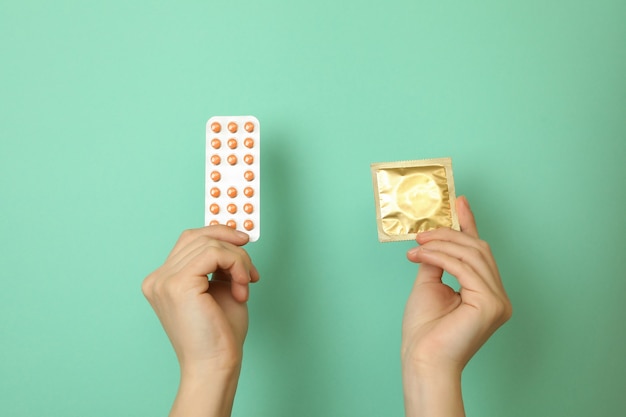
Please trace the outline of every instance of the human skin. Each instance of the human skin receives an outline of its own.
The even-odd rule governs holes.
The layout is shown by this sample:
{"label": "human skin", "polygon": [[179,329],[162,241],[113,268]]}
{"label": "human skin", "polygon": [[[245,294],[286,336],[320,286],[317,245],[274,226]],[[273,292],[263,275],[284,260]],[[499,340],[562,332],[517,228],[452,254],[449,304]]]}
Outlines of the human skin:
{"label": "human skin", "polygon": [[[247,235],[224,226],[211,226],[184,231],[163,265],[145,278],[141,289],[156,313],[175,350],[180,366],[181,378],[178,392],[170,413],[172,417],[182,416],[189,417],[201,416],[222,417],[230,416],[240,371],[245,337],[248,329],[248,312],[246,302],[249,295],[249,283],[259,281],[259,274],[243,247],[249,240]],[[206,279],[208,274],[213,274],[213,280]]]}
{"label": "human skin", "polygon": [[[420,234],[415,241],[420,245],[407,253],[408,259],[421,265],[413,288],[406,305],[402,328],[402,365],[406,415],[410,417],[455,417],[464,415],[461,387],[461,373],[468,361],[485,342],[511,315],[511,305],[503,287],[494,258],[488,245],[479,238],[474,217],[465,198],[461,197],[456,201],[461,231],[440,229]],[[180,386],[170,414],[171,417],[186,416],[223,417],[230,416],[239,376],[248,321],[247,301],[249,294],[249,283],[259,281],[259,274],[243,247],[248,241],[248,236],[224,226],[211,226],[183,232],[164,264],[143,280],[142,290],[158,316],[177,354],[181,371]],[[456,277],[461,287],[459,293],[441,282],[444,270]],[[214,276],[210,282],[206,277],[210,274]]]}
{"label": "human skin", "polygon": [[[461,389],[461,373],[470,359],[495,331],[511,317],[512,309],[510,301],[504,289],[498,269],[489,245],[479,237],[474,216],[465,197],[461,197],[456,200],[461,231],[442,228],[418,234],[416,241],[420,245],[407,251],[407,259],[420,264],[418,274],[406,305],[402,328],[402,343],[401,354],[406,417],[456,417],[465,415]],[[458,293],[442,282],[443,270],[457,278],[460,285]]]}

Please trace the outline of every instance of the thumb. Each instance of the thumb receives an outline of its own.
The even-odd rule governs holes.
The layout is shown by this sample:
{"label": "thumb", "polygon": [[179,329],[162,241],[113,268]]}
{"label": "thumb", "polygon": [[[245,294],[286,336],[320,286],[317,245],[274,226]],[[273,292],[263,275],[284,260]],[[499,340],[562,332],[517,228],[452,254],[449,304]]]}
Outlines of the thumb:
{"label": "thumb", "polygon": [[426,283],[442,283],[443,269],[436,266],[431,265],[422,263],[420,264],[416,279],[415,285],[418,285]]}
{"label": "thumb", "polygon": [[471,209],[468,201],[465,196],[461,196],[456,200],[457,206],[457,211],[459,219],[460,226],[462,231],[473,237],[478,238],[479,234],[477,228],[475,218]]}

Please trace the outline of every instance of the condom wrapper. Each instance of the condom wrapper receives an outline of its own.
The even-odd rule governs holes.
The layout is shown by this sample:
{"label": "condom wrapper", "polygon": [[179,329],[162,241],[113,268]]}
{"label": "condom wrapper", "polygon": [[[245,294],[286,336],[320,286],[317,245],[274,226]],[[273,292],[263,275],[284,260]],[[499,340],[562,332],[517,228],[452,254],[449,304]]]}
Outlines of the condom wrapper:
{"label": "condom wrapper", "polygon": [[407,240],[413,240],[418,233],[443,227],[459,230],[459,226],[455,203],[456,199],[452,168],[452,162],[450,158],[431,159],[393,162],[385,163],[372,163],[371,168],[375,197],[378,233],[379,241],[383,242]]}
{"label": "condom wrapper", "polygon": [[206,126],[206,163],[205,186],[205,225],[223,224],[248,234],[251,242],[260,238],[260,123],[254,116],[216,116],[209,119]]}

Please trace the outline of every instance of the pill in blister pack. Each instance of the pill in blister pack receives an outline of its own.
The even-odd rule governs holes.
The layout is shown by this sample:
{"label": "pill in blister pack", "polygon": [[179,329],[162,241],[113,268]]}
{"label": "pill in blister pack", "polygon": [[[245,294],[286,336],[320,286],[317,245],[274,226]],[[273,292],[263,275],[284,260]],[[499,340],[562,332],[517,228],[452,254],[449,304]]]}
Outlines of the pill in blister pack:
{"label": "pill in blister pack", "polygon": [[459,231],[459,226],[455,203],[456,199],[452,168],[452,162],[450,158],[433,159],[371,164],[376,206],[378,233],[379,240],[383,242],[414,239],[418,233],[442,227],[449,227]]}
{"label": "pill in blister pack", "polygon": [[246,233],[250,236],[250,241],[258,240],[260,233],[260,128],[258,120],[252,116],[217,116],[209,119],[206,126],[205,225],[223,224]]}

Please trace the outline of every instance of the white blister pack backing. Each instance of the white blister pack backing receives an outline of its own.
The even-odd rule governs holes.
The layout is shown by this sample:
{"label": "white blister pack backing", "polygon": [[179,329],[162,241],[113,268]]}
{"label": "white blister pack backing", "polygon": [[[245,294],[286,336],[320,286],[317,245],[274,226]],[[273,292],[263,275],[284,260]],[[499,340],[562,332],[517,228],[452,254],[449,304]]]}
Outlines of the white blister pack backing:
{"label": "white blister pack backing", "polygon": [[250,241],[256,241],[260,236],[260,124],[254,116],[214,116],[207,121],[206,130],[205,225],[223,224],[244,232],[250,236]]}

